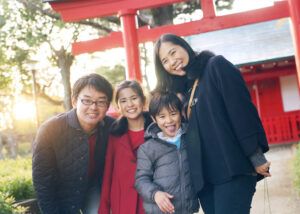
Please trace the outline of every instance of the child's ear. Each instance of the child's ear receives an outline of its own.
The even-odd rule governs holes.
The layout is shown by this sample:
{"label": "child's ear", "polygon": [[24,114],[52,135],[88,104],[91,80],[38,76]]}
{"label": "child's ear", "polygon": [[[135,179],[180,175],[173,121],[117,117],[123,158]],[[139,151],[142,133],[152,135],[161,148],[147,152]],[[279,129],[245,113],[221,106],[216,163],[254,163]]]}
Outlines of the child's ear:
{"label": "child's ear", "polygon": [[155,122],[156,122],[155,118],[152,116],[151,117],[154,123]]}

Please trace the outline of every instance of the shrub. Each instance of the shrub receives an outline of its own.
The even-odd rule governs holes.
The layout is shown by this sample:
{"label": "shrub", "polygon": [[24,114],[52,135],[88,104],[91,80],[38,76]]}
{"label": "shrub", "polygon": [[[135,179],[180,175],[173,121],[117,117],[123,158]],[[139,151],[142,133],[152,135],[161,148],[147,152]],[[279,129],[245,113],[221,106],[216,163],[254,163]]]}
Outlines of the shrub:
{"label": "shrub", "polygon": [[15,206],[14,203],[15,201],[13,197],[8,195],[8,194],[0,192],[0,214],[21,214],[25,213],[27,209],[23,207],[19,206]]}
{"label": "shrub", "polygon": [[34,196],[34,191],[32,182],[31,169],[31,159],[29,158],[19,158],[15,160],[1,160],[0,163],[0,192],[7,194],[9,196],[11,196],[17,201],[25,199],[33,198]]}
{"label": "shrub", "polygon": [[300,144],[298,144],[296,151],[295,160],[294,158],[293,164],[294,178],[294,182],[297,192],[300,193]]}

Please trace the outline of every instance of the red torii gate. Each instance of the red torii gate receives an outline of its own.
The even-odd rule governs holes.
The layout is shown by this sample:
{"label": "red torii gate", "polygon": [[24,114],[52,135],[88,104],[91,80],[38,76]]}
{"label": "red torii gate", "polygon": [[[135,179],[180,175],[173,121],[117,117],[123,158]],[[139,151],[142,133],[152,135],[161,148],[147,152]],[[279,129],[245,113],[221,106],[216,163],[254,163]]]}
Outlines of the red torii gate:
{"label": "red torii gate", "polygon": [[125,47],[127,63],[126,66],[127,77],[131,79],[142,80],[141,75],[139,59],[139,53],[138,44],[148,41],[152,41],[158,38],[162,33],[173,33],[181,36],[185,36],[229,28],[287,17],[290,17],[292,22],[292,32],[294,40],[295,54],[299,86],[300,84],[300,0],[284,0],[275,2],[274,6],[233,14],[220,16],[216,16],[213,3],[213,0],[201,0],[203,15],[203,19],[176,25],[166,25],[150,29],[146,27],[136,28],[137,24],[135,19],[137,10],[162,6],[185,1],[181,0],[91,0],[44,0],[49,2],[54,10],[61,14],[63,21],[78,21],[82,19],[100,17],[118,14],[121,20],[122,28],[122,32],[114,32],[105,37],[87,41],[77,42],[72,45],[72,51],[75,55],[78,54],[104,50],[110,48]]}

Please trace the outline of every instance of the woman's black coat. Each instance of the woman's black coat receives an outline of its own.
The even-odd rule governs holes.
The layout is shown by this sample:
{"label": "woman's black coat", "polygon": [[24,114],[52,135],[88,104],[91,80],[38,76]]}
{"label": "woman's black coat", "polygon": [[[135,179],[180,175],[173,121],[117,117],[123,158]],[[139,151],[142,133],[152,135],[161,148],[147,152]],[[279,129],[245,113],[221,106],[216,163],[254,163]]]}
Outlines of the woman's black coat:
{"label": "woman's black coat", "polygon": [[229,180],[234,176],[244,174],[252,174],[256,172],[250,161],[249,156],[253,154],[259,146],[264,153],[268,150],[268,145],[264,131],[256,109],[252,102],[247,88],[239,70],[222,56],[214,56],[209,53],[202,52],[186,66],[187,76],[191,79],[199,78],[199,82],[195,92],[191,114],[189,122],[188,137],[189,135],[188,152],[193,182],[197,191],[201,190],[205,182],[216,184],[225,182]]}

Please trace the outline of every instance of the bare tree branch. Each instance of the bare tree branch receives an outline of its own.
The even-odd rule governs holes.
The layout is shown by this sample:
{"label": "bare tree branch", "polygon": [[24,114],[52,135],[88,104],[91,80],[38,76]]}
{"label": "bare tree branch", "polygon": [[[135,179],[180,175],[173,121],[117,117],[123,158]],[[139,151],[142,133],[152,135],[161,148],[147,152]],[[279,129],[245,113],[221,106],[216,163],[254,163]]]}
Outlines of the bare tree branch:
{"label": "bare tree branch", "polygon": [[[63,101],[62,100],[58,100],[54,99],[50,96],[45,93],[45,91],[39,90],[37,96],[46,100],[50,102],[51,104],[56,105],[63,105]],[[27,91],[23,90],[22,93],[25,95],[32,96],[33,94]],[[37,84],[38,87],[36,88],[40,88],[41,86]]]}
{"label": "bare tree branch", "polygon": [[[49,9],[45,10],[37,5],[29,1],[25,0],[17,0],[18,2],[22,4],[27,8],[32,11],[39,11],[40,13],[56,20],[61,20],[61,19],[60,15]],[[107,33],[113,32],[112,31],[111,29],[91,20],[82,20],[78,22],[76,22],[76,23],[92,27],[96,29],[101,30]],[[113,17],[108,18],[107,16],[106,20],[116,24],[117,23],[116,19],[111,18]]]}

